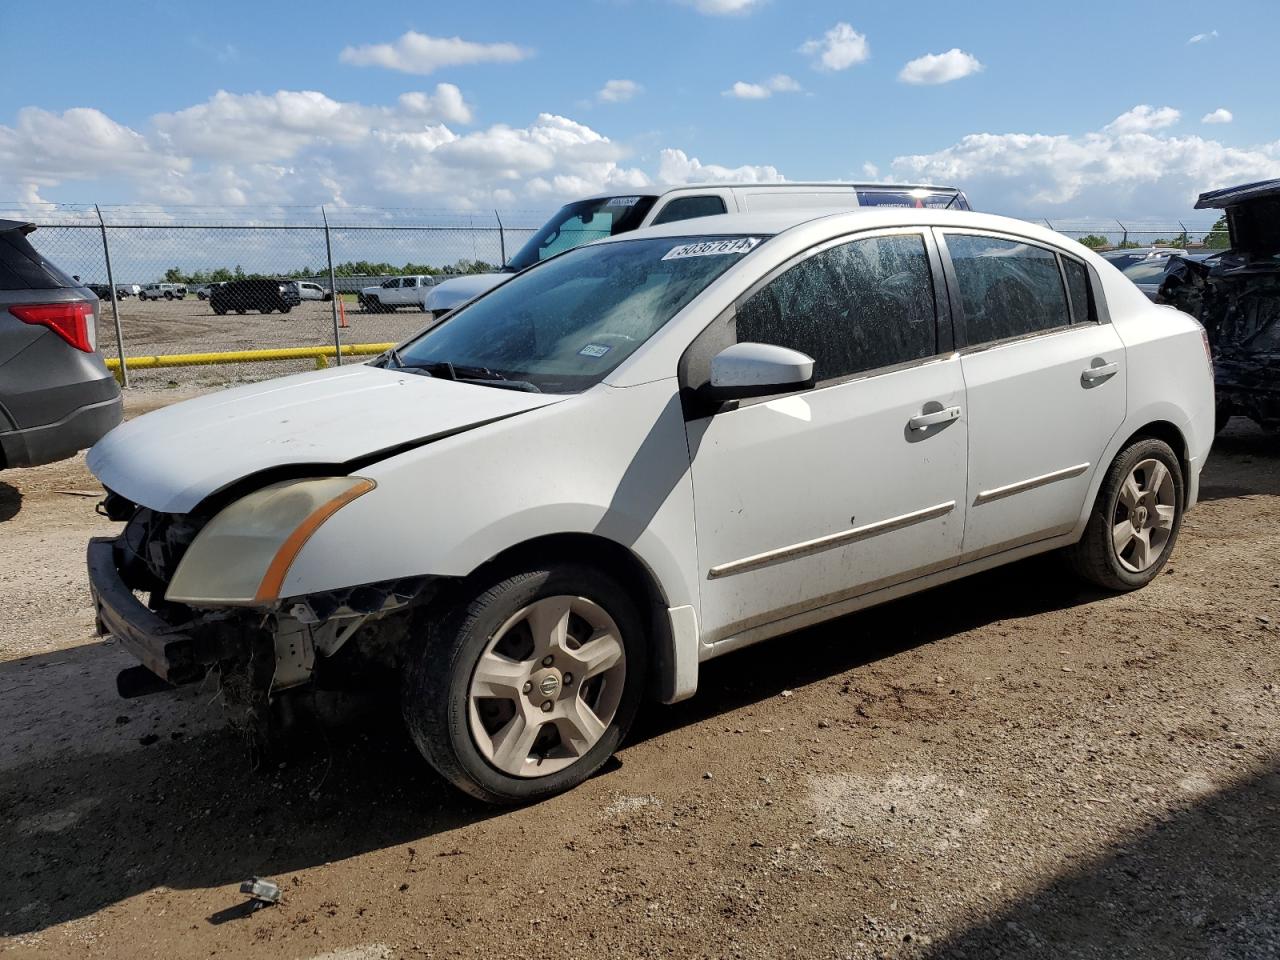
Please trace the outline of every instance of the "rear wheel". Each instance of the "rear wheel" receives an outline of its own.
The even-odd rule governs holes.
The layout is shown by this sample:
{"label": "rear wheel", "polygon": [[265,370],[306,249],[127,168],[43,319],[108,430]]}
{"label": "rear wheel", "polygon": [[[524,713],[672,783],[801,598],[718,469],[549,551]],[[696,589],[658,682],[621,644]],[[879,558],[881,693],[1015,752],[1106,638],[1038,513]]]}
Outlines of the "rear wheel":
{"label": "rear wheel", "polygon": [[455,786],[488,802],[506,804],[528,802],[566,790],[588,778],[613,754],[632,723],[643,692],[647,657],[641,620],[628,594],[613,580],[592,567],[559,565],[493,580],[469,595],[432,628],[418,656],[409,666],[404,679],[403,712],[412,737],[428,761]]}
{"label": "rear wheel", "polygon": [[220,315],[224,315],[227,313],[227,309],[225,306],[215,305],[212,308],[214,313]]}
{"label": "rear wheel", "polygon": [[165,299],[170,301],[174,299],[174,295],[170,292],[165,292],[164,297]]}
{"label": "rear wheel", "polygon": [[1126,591],[1143,587],[1158,575],[1173,549],[1181,524],[1185,495],[1182,468],[1173,450],[1161,440],[1150,438],[1135,441],[1117,455],[1103,482],[1082,539],[1068,551],[1073,566],[1081,576],[1107,589]]}
{"label": "rear wheel", "polygon": [[247,308],[239,307],[235,308],[235,312],[240,315],[244,315],[247,311]]}

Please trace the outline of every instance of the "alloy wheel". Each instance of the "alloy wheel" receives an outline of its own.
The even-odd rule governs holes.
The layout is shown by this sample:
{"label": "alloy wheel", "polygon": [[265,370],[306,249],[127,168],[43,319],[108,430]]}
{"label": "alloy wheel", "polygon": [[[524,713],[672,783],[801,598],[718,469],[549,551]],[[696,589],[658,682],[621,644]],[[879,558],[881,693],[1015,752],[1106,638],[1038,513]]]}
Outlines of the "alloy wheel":
{"label": "alloy wheel", "polygon": [[1172,474],[1164,463],[1157,459],[1148,458],[1135,465],[1121,486],[1112,520],[1112,541],[1117,559],[1124,569],[1139,574],[1148,569],[1160,559],[1173,531],[1177,511],[1176,490]]}
{"label": "alloy wheel", "polygon": [[505,774],[524,778],[545,776],[566,768],[592,750],[613,721],[622,697],[626,672],[626,656],[620,632],[612,617],[599,605],[581,596],[544,597],[514,613],[492,636],[473,671],[468,694],[468,721],[474,742],[487,761]]}

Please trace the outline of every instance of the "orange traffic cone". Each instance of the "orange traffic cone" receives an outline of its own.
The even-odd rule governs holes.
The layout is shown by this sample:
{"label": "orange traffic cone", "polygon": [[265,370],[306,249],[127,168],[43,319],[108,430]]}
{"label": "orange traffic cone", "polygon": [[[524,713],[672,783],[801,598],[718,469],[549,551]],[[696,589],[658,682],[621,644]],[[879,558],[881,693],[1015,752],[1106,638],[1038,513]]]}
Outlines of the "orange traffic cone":
{"label": "orange traffic cone", "polygon": [[339,326],[342,328],[347,328],[349,326],[345,309],[345,304],[340,296],[338,302],[340,319]]}

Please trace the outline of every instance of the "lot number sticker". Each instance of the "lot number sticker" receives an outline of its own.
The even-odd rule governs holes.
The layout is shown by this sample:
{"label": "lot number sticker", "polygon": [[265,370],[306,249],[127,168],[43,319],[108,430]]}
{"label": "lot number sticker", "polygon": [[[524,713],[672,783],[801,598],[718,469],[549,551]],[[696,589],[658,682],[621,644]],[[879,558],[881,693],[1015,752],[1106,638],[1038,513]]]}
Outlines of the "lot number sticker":
{"label": "lot number sticker", "polygon": [[641,197],[638,196],[630,196],[626,197],[615,197],[611,198],[607,201],[606,206],[617,206],[630,207],[636,205]]}
{"label": "lot number sticker", "polygon": [[600,358],[610,351],[611,347],[607,345],[595,344],[588,344],[579,351],[579,355],[594,358]]}
{"label": "lot number sticker", "polygon": [[761,242],[761,238],[745,237],[741,238],[713,241],[707,241],[677,246],[671,249],[662,259],[672,260],[704,256],[746,254]]}

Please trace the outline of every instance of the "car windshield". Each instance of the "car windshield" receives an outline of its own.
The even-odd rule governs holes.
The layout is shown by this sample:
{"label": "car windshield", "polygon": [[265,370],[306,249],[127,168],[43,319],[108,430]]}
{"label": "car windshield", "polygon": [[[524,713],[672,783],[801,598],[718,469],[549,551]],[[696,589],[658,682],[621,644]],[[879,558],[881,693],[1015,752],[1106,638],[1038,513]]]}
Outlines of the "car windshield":
{"label": "car windshield", "polygon": [[574,202],[564,206],[513,256],[504,269],[509,272],[517,272],[565,251],[593,241],[636,229],[657,199],[653,196],[627,195]]}
{"label": "car windshield", "polygon": [[481,382],[491,386],[559,393],[579,392],[597,383],[634,352],[714,280],[763,241],[761,236],[697,236],[638,239],[578,248],[496,288],[379,362],[385,367],[399,366],[453,379]]}

